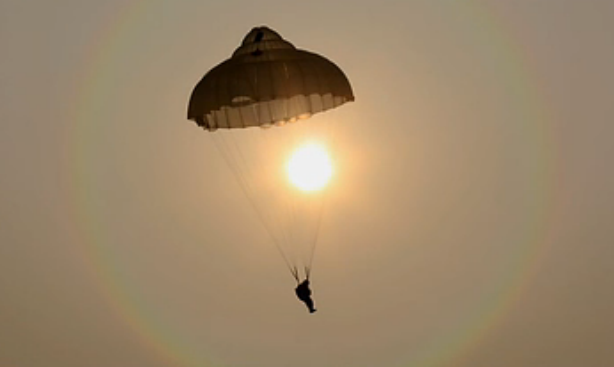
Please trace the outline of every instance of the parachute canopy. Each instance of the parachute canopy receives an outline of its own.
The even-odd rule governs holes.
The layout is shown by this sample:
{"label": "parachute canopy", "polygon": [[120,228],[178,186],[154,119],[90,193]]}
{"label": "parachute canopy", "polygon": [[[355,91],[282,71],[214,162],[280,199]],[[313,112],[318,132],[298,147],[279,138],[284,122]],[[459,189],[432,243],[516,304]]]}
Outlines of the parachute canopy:
{"label": "parachute canopy", "polygon": [[254,126],[267,127],[296,121],[354,100],[353,92],[348,80],[340,68],[322,56],[296,48],[274,31],[264,26],[254,28],[250,31],[231,57],[208,72],[193,90],[188,107],[188,118],[207,130],[244,128]]}

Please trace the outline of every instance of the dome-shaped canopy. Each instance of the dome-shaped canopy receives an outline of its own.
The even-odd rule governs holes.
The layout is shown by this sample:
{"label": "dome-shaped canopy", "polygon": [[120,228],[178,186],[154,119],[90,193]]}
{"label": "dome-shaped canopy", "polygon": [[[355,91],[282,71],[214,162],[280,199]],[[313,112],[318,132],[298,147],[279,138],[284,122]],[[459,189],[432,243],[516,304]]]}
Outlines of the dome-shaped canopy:
{"label": "dome-shaped canopy", "polygon": [[188,109],[188,119],[193,120],[200,126],[209,130],[220,128],[240,128],[254,126],[267,126],[292,122],[335,107],[354,100],[352,89],[344,73],[334,64],[322,56],[302,50],[297,49],[274,31],[266,27],[258,27],[251,30],[244,39],[240,47],[236,49],[231,58],[223,62],[208,72],[193,90]]}

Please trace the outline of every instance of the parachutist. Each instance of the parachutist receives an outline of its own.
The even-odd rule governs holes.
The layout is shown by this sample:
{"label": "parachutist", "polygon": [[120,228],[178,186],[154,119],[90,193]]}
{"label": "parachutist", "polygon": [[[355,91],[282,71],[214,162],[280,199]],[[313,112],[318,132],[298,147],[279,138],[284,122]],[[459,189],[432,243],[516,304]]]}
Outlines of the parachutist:
{"label": "parachutist", "polygon": [[295,291],[297,296],[301,301],[305,303],[308,308],[310,313],[316,312],[316,309],[314,307],[314,303],[311,297],[312,292],[309,287],[310,281],[306,279],[296,287]]}

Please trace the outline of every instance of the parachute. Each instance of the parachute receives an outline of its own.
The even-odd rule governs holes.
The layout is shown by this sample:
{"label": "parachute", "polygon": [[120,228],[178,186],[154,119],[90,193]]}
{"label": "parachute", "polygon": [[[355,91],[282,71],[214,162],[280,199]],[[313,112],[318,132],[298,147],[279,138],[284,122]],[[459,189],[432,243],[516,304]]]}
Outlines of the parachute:
{"label": "parachute", "polygon": [[[254,28],[247,34],[232,56],[209,71],[194,88],[189,103],[187,117],[208,132],[233,173],[274,244],[281,254],[287,266],[298,282],[301,269],[309,279],[327,190],[320,185],[293,186],[286,176],[294,168],[288,158],[302,155],[309,162],[333,145],[335,122],[325,120],[307,119],[317,113],[332,109],[354,100],[353,91],[348,80],[340,68],[322,56],[295,47],[270,28],[262,26]],[[308,170],[302,173],[304,182],[312,182],[318,174]]]}

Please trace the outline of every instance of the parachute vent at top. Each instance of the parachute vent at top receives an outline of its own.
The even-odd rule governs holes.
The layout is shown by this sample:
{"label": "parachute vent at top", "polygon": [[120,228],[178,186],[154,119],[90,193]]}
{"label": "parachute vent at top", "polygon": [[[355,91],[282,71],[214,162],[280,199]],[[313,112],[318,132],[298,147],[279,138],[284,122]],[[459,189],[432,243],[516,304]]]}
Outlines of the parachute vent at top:
{"label": "parachute vent at top", "polygon": [[210,70],[195,87],[191,96],[188,109],[188,119],[193,120],[200,126],[211,131],[221,128],[231,129],[256,126],[265,127],[296,121],[354,100],[352,89],[348,80],[340,68],[322,56],[296,48],[274,31],[266,27],[256,27],[249,32],[230,58]]}

